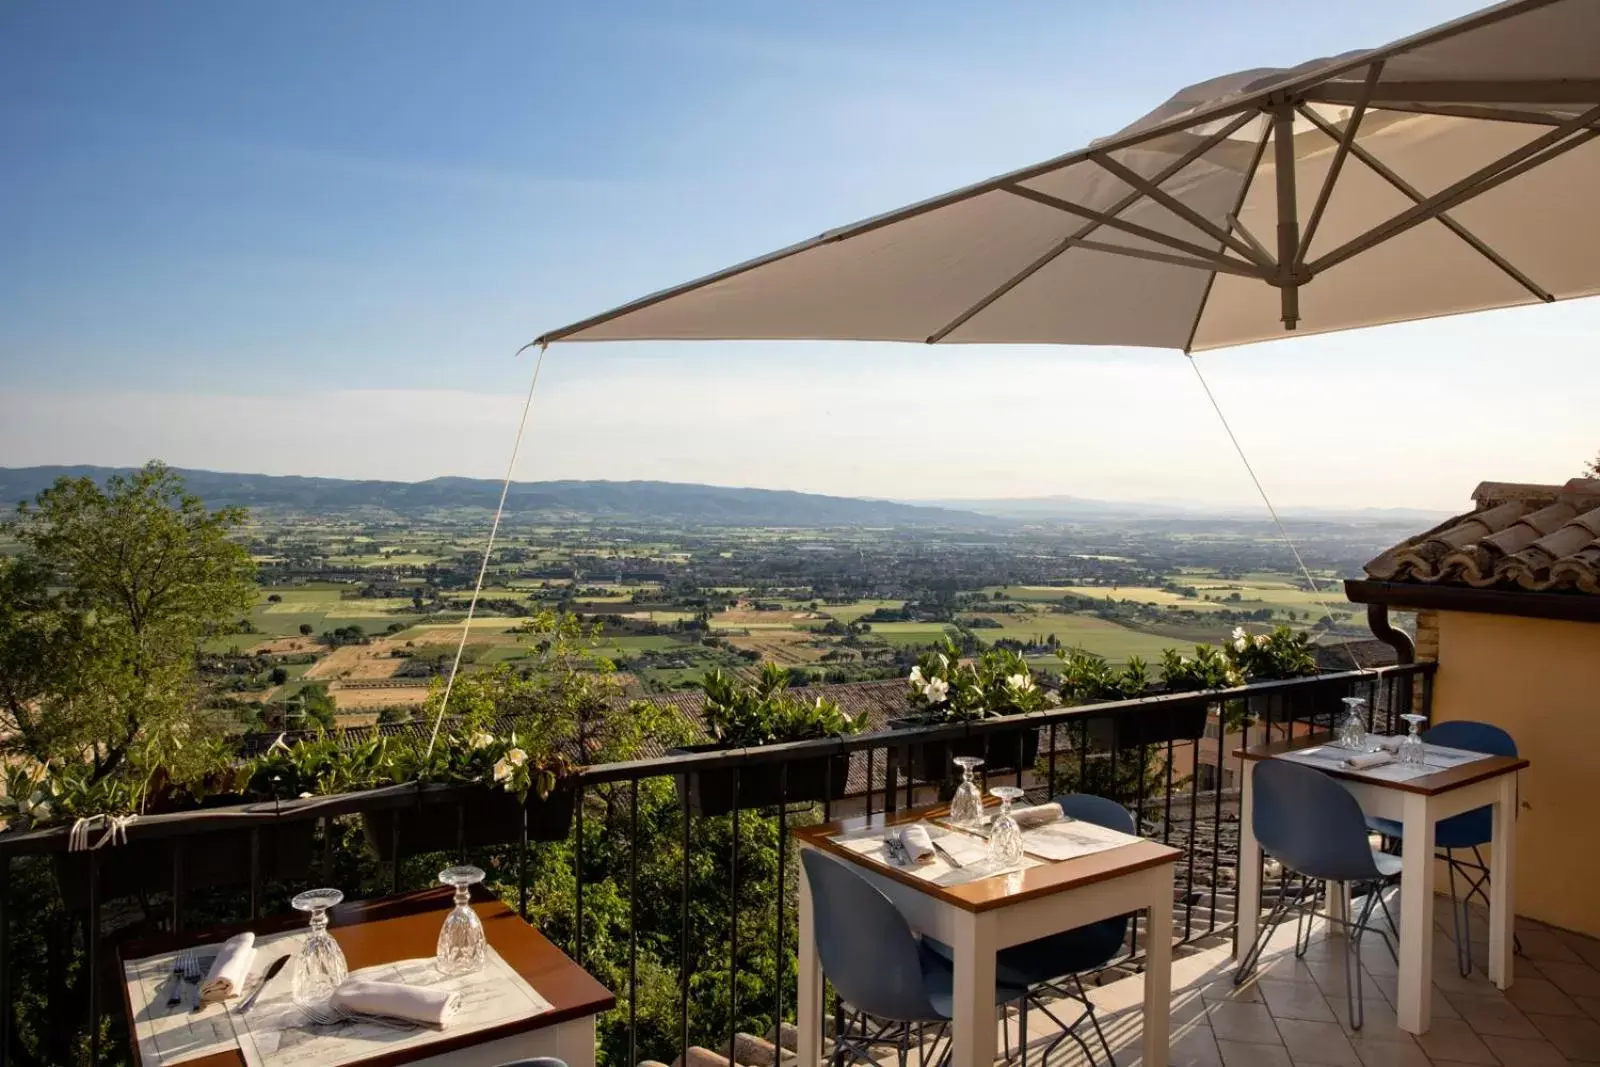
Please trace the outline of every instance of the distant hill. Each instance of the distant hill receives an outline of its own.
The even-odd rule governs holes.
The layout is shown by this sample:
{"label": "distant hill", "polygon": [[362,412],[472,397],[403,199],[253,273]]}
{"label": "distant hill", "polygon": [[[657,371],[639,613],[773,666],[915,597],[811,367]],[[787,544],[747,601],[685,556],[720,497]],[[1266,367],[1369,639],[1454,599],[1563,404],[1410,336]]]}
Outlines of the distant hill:
{"label": "distant hill", "polygon": [[[646,481],[564,481],[513,483],[507,499],[507,514],[558,520],[639,521],[731,526],[984,526],[994,522],[969,511],[786,491]],[[415,483],[230,473],[179,469],[190,490],[212,506],[235,505],[264,510],[313,515],[381,511],[411,517],[460,508],[494,509],[502,483],[486,479],[443,477]],[[31,498],[62,476],[101,479],[128,469],[87,466],[50,466],[0,469],[0,508]]]}
{"label": "distant hill", "polygon": [[[1259,504],[1229,506],[1190,501],[1147,500],[1143,501],[1110,501],[1068,496],[1047,496],[1027,498],[930,500],[909,503],[972,512],[982,515],[1026,521],[1066,521],[1095,522],[1119,519],[1174,520],[1207,519],[1242,519],[1256,521],[1265,519],[1266,513]],[[1353,523],[1438,522],[1453,513],[1409,508],[1390,508],[1286,507],[1278,510],[1285,519]]]}

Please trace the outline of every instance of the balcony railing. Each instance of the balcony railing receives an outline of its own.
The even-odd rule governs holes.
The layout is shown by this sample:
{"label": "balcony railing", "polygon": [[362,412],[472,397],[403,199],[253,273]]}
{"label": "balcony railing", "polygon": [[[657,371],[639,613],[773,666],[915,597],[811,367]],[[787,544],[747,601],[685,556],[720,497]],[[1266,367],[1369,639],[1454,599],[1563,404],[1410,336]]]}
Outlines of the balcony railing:
{"label": "balcony railing", "polygon": [[[921,804],[940,795],[940,774],[922,770],[930,743],[984,741],[1008,768],[988,782],[1022,785],[1034,801],[1072,790],[1111,796],[1134,811],[1144,834],[1185,850],[1176,872],[1173,939],[1180,946],[1213,944],[1233,931],[1237,856],[1237,745],[1333,725],[1346,695],[1365,697],[1375,730],[1395,733],[1403,713],[1430,711],[1433,666],[1418,664],[1043,711],[1022,716],[584,767],[575,780],[572,828],[553,842],[527,819],[500,844],[482,843],[483,827],[469,816],[470,789],[407,785],[308,799],[142,817],[127,827],[127,844],[70,854],[66,829],[0,834],[0,1063],[125,1063],[128,1044],[114,964],[116,940],[281,912],[291,891],[314,883],[337,885],[353,898],[432,885],[442,857],[478,862],[527,919],[615,988],[619,1007],[601,1025],[601,1062],[669,1061],[692,1045],[729,1048],[739,1032],[769,1033],[794,1016],[797,863],[787,833],[797,823]],[[1150,930],[1134,923],[1117,971],[1137,971]],[[726,885],[726,915],[706,908],[707,885]],[[716,814],[708,789],[720,771],[729,814]],[[445,838],[430,843],[410,837],[425,816]],[[819,802],[789,803],[801,782]],[[663,983],[671,984],[677,1011],[663,1007]],[[765,794],[740,800],[755,782]],[[654,840],[664,855],[642,854]]]}

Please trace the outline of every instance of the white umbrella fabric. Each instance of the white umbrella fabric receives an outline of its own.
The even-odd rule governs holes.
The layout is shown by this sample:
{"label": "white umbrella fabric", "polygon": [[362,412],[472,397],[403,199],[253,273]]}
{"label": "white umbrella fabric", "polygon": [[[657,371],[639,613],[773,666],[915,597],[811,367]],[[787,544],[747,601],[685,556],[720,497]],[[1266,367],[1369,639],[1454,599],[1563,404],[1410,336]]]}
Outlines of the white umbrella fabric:
{"label": "white umbrella fabric", "polygon": [[958,343],[1044,343],[1135,346],[1198,351],[1272,339],[1600,293],[1600,45],[1600,0],[1513,0],[1385,46],[1280,70],[1250,70],[1193,86],[1122,132],[1075,152],[867,220],[545,334],[534,342],[664,339],[823,339]]}

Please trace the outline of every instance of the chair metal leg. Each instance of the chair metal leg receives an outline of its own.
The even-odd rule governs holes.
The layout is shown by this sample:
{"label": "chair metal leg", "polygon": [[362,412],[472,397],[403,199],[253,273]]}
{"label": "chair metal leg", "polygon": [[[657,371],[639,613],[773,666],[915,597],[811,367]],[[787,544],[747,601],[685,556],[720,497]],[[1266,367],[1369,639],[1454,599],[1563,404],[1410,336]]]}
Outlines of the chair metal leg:
{"label": "chair metal leg", "polygon": [[[1347,1003],[1352,1031],[1358,1031],[1364,1026],[1364,1000],[1362,993],[1361,941],[1367,929],[1376,901],[1380,899],[1375,887],[1367,897],[1349,939],[1353,960],[1347,960],[1346,973]],[[1341,884],[1340,891],[1348,896],[1350,889],[1349,884]]]}
{"label": "chair metal leg", "polygon": [[[1286,868],[1280,877],[1278,898],[1257,933],[1255,941],[1241,958],[1236,968],[1233,980],[1236,986],[1242,984],[1253,971],[1268,939],[1287,914],[1289,908],[1287,886],[1289,878]],[[1299,902],[1298,895],[1295,902]]]}
{"label": "chair metal leg", "polygon": [[[1095,1008],[1088,998],[1079,976],[1074,975],[1073,980],[1077,987],[1079,995],[1082,1000],[1088,1018],[1106,1055],[1106,1064],[1114,1066],[1114,1056],[1112,1050],[1100,1024]],[[1094,1060],[1090,1057],[1091,1065]]]}

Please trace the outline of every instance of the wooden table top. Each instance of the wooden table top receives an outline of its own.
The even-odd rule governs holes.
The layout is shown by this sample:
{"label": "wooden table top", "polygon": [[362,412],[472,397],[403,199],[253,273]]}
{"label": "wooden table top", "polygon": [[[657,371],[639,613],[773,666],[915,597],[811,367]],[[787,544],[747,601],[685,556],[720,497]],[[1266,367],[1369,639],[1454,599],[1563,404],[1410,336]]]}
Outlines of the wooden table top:
{"label": "wooden table top", "polygon": [[[1483,759],[1406,781],[1396,781],[1374,777],[1358,769],[1319,766],[1315,769],[1336,778],[1408,792],[1433,796],[1525,768],[1530,765],[1528,759],[1517,757],[1487,756]],[[1335,735],[1331,732],[1322,732],[1263,744],[1235,751],[1233,756],[1249,761],[1269,759],[1302,749],[1330,743]]]}
{"label": "wooden table top", "polygon": [[[554,1025],[566,1020],[600,1013],[615,1007],[615,996],[506,905],[479,886],[473,886],[474,908],[482,922],[488,943],[553,1007],[550,1011],[492,1028],[451,1036],[446,1029],[436,1042],[360,1061],[363,1067],[388,1067]],[[454,890],[443,886],[407,894],[342,904],[331,910],[329,930],[343,949],[350,971],[386,962],[433,956],[443,918],[452,906]],[[250,928],[262,936],[305,927],[305,916],[295,913],[242,924],[186,932],[179,936],[142,939],[126,943],[119,952],[119,981],[123,962],[196,945],[212,944]],[[245,1067],[241,1053],[235,1049],[188,1061],[185,1067]],[[125,981],[121,982],[135,1064],[141,1063]]]}
{"label": "wooden table top", "polygon": [[954,886],[938,886],[897,868],[874,861],[831,840],[834,835],[871,828],[877,829],[946,815],[949,806],[942,804],[923,808],[847,818],[795,829],[793,834],[802,843],[892,879],[960,909],[977,912],[1001,908],[1177,861],[1183,855],[1180,849],[1147,840],[1063,861],[1041,861],[1039,865]]}

